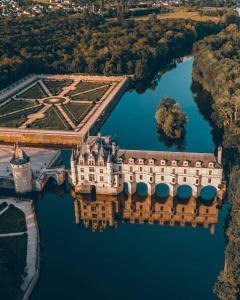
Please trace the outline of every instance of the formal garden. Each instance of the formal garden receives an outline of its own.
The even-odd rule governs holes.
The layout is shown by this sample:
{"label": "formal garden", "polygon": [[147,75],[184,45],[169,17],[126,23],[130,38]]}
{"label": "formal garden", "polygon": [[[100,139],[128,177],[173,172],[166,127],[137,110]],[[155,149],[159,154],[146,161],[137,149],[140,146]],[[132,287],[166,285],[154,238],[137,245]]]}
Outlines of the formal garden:
{"label": "formal garden", "polygon": [[[104,96],[115,82],[105,80],[101,81],[99,77],[93,78],[86,77],[86,81],[84,76],[72,75],[54,75],[42,76],[36,76],[26,84],[22,81],[14,93],[8,98],[1,100],[0,113],[0,127],[5,127],[25,129],[50,130],[62,130],[66,131],[73,130],[78,126],[99,101],[105,99]],[[9,90],[11,93],[11,86]]]}

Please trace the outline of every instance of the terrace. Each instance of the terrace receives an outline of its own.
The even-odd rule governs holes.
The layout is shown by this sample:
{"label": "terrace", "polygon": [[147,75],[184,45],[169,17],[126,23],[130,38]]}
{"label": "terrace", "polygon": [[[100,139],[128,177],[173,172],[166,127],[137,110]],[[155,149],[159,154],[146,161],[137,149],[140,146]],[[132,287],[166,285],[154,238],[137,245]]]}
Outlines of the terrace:
{"label": "terrace", "polygon": [[[16,140],[19,132],[22,138],[18,141],[30,143],[71,144],[79,143],[84,136],[94,127],[95,122],[101,118],[110,103],[118,100],[126,88],[128,80],[128,78],[123,76],[109,76],[69,75],[32,75],[9,87],[0,92],[0,141],[11,142]],[[41,134],[41,138],[35,138]],[[50,136],[54,137],[51,140]]]}

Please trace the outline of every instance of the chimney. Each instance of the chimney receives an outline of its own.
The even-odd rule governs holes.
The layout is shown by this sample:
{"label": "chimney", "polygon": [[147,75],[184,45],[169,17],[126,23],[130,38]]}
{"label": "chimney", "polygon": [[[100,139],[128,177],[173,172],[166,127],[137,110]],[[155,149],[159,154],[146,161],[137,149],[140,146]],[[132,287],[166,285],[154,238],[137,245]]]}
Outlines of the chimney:
{"label": "chimney", "polygon": [[217,160],[220,165],[222,162],[222,147],[220,146],[218,147]]}

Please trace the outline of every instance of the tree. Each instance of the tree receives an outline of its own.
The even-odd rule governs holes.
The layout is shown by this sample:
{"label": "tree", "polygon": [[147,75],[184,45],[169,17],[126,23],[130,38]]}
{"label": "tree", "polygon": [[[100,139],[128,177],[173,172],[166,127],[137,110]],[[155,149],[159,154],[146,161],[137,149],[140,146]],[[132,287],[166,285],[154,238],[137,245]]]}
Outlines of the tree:
{"label": "tree", "polygon": [[184,126],[187,122],[187,117],[185,113],[181,111],[179,106],[174,99],[172,99],[168,97],[164,97],[161,101],[159,105],[155,116],[157,123],[158,130],[163,133],[168,137],[174,139],[180,139],[184,134]]}

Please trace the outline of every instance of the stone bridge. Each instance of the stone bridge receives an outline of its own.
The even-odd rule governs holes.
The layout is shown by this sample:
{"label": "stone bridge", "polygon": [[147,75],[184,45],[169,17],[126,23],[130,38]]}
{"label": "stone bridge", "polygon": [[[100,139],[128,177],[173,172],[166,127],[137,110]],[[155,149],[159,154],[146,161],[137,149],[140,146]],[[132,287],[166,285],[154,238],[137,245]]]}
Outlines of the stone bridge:
{"label": "stone bridge", "polygon": [[222,157],[222,149],[220,146],[217,153],[199,153],[177,152],[153,151],[128,150],[118,149],[116,142],[109,137],[89,137],[72,155],[71,162],[70,181],[75,188],[75,192],[84,193],[96,192],[96,194],[116,195],[124,191],[130,194],[136,193],[140,185],[145,186],[146,194],[153,195],[162,189],[165,189],[166,196],[169,195],[173,197],[180,193],[181,189],[188,187],[190,191],[190,196],[198,197],[207,187],[211,187],[221,199],[224,192],[224,188],[222,184],[222,167],[221,163]]}
{"label": "stone bridge", "polygon": [[51,179],[55,180],[55,181],[59,186],[63,184],[65,180],[65,173],[66,171],[64,167],[59,167],[57,168],[45,169],[41,176],[38,179],[35,183],[36,185],[36,190],[37,190],[41,191],[48,181]]}

